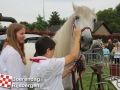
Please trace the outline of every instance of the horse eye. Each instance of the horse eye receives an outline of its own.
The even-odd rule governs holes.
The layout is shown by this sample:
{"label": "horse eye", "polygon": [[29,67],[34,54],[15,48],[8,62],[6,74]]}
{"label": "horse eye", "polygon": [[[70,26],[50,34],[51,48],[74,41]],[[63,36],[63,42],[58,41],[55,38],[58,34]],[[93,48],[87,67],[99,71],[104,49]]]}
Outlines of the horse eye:
{"label": "horse eye", "polygon": [[75,16],[76,21],[78,18],[79,20],[79,16]]}
{"label": "horse eye", "polygon": [[96,19],[94,19],[93,22],[96,22]]}

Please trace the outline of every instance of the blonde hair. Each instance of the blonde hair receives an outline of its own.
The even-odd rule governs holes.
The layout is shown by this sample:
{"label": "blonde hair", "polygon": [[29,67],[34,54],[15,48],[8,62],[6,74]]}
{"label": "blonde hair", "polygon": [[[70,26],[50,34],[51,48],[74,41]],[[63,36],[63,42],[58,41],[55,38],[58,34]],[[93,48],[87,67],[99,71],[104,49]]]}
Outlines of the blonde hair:
{"label": "blonde hair", "polygon": [[118,42],[116,42],[117,51],[120,50],[119,46],[120,48],[120,46]]}
{"label": "blonde hair", "polygon": [[18,52],[20,55],[22,59],[22,61],[26,66],[27,61],[26,63],[24,48],[24,43],[20,44],[18,42],[16,33],[22,29],[23,27],[24,29],[24,26],[20,24],[16,23],[12,23],[14,24],[11,24],[8,28],[6,32],[7,34],[7,39],[4,45],[4,48],[6,44],[7,46],[7,44],[11,46],[17,51],[18,51]]}

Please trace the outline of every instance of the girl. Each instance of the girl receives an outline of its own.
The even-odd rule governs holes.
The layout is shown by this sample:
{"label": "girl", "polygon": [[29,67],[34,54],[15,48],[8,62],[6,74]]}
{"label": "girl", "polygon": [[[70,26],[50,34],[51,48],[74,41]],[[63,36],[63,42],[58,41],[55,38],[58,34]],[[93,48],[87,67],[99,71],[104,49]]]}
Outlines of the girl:
{"label": "girl", "polygon": [[39,82],[32,82],[35,84],[39,84],[40,86],[39,88],[35,88],[35,90],[64,90],[62,83],[62,78],[66,76],[67,74],[71,72],[72,66],[65,70],[64,71],[64,66],[68,65],[69,64],[75,60],[77,59],[79,53],[80,47],[80,43],[81,31],[80,29],[76,29],[75,31],[74,29],[75,38],[73,47],[70,53],[66,56],[59,58],[52,58],[52,57],[54,53],[55,47],[55,42],[50,38],[46,36],[42,37],[36,42],[35,46],[36,52],[34,56],[36,56],[30,59],[33,61],[31,68],[30,78],[40,78],[41,81]]}
{"label": "girl", "polygon": [[115,62],[115,64],[120,64],[120,44],[118,40],[119,39],[114,39],[115,47],[113,49],[114,56]]}
{"label": "girl", "polygon": [[[20,24],[14,23],[10,25],[7,30],[7,38],[5,43],[3,47],[3,49],[0,56],[0,74],[9,75],[16,78],[20,79],[21,78],[26,78],[27,76],[26,77],[26,72],[25,68],[26,62],[24,50],[24,44],[25,32],[25,28]],[[12,87],[8,90],[27,90],[27,88],[18,88]],[[25,82],[21,82],[17,81],[19,82],[12,82],[12,84],[26,84]],[[4,88],[0,87],[0,90],[6,90],[6,88]]]}

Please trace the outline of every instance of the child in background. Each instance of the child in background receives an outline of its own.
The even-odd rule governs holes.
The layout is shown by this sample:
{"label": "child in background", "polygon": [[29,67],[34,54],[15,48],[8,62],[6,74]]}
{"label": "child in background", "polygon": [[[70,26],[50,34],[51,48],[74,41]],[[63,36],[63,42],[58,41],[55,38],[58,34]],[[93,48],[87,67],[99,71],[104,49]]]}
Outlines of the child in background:
{"label": "child in background", "polygon": [[113,63],[118,64],[120,64],[120,44],[118,40],[119,39],[114,39],[113,42],[114,40],[115,47],[113,49],[114,56],[115,62]]}
{"label": "child in background", "polygon": [[105,44],[103,49],[104,61],[104,68],[109,68],[109,55],[110,53],[108,49],[107,50],[107,45]]}

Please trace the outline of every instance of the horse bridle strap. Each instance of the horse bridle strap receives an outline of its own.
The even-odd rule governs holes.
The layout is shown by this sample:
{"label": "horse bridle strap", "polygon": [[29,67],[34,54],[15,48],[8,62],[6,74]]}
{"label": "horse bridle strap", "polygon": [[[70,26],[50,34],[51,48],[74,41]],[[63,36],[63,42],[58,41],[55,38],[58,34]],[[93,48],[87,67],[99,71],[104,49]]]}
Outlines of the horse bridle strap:
{"label": "horse bridle strap", "polygon": [[81,33],[82,32],[86,29],[90,29],[90,33],[91,31],[90,27],[83,27],[85,28],[81,29]]}
{"label": "horse bridle strap", "polygon": [[[79,73],[80,81],[81,86],[80,84],[81,87],[81,90],[83,90],[83,88],[81,76],[82,71],[80,67],[82,62],[81,57],[82,59],[82,54],[77,60],[75,63],[76,68],[77,66],[77,72]],[[77,90],[76,83],[75,75],[75,71],[72,71],[72,78],[73,90]]]}
{"label": "horse bridle strap", "polygon": [[[85,29],[89,29],[90,31],[91,33],[91,31],[90,27],[87,26],[83,28],[82,27],[81,31],[82,33]],[[73,20],[73,27],[72,28],[74,32],[75,27],[76,29],[75,20]]]}

